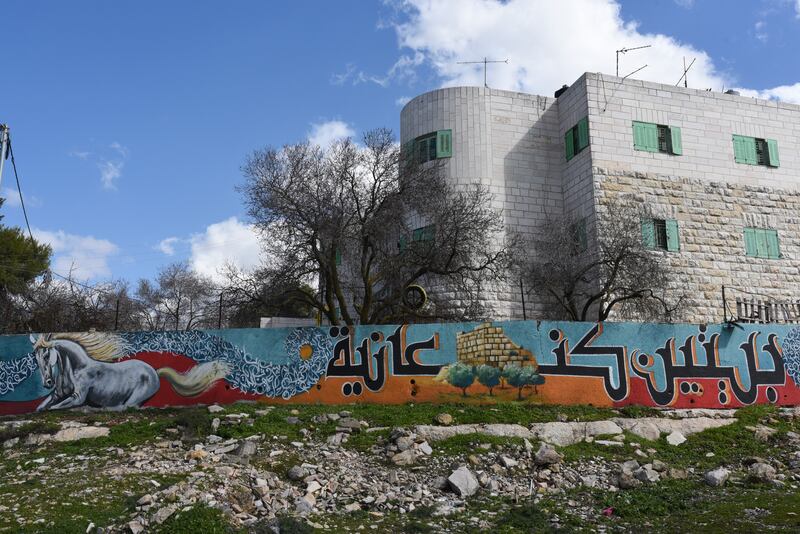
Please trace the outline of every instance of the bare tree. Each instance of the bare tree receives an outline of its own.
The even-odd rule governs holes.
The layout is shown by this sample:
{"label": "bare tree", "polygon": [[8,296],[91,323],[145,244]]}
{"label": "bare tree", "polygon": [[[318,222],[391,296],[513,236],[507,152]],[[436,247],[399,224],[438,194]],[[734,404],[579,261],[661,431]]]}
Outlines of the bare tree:
{"label": "bare tree", "polygon": [[642,234],[642,220],[652,217],[645,208],[628,203],[616,202],[606,207],[606,214],[597,222],[596,240],[587,239],[585,221],[568,217],[550,217],[537,231],[529,246],[530,255],[521,262],[522,276],[532,290],[550,299],[557,317],[577,321],[606,321],[612,313],[621,318],[671,320],[673,314],[685,298],[670,289],[673,285],[672,274],[664,252],[646,247]]}
{"label": "bare tree", "polygon": [[140,314],[142,323],[150,330],[171,329],[179,330],[183,329],[188,330],[198,328],[215,326],[217,289],[212,280],[195,272],[184,262],[169,264],[160,270],[154,283],[147,280],[140,280],[136,294],[141,304]]}
{"label": "bare tree", "polygon": [[[333,324],[368,324],[440,318],[469,319],[479,309],[477,296],[484,284],[503,278],[511,245],[504,239],[502,215],[490,206],[492,198],[487,188],[478,184],[456,188],[445,180],[439,161],[418,164],[402,154],[390,131],[383,128],[365,133],[362,147],[345,138],[326,149],[305,143],[255,151],[243,167],[247,182],[241,187],[249,214],[262,234],[269,261],[253,275],[269,287],[286,289],[284,297],[317,310]],[[421,309],[403,300],[412,284],[440,290],[432,292],[430,305]],[[459,291],[461,304],[453,307],[446,291]]]}

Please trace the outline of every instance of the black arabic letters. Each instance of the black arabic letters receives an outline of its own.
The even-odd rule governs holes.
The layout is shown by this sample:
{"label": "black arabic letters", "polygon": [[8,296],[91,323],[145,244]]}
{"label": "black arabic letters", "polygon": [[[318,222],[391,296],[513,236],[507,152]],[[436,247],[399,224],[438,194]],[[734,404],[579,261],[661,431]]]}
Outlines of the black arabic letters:
{"label": "black arabic letters", "polygon": [[398,376],[404,376],[423,375],[436,376],[444,365],[429,365],[419,363],[417,356],[420,351],[425,350],[438,350],[439,346],[439,333],[434,333],[432,337],[423,341],[407,344],[406,336],[408,325],[402,325],[396,329],[394,333],[387,338],[392,346],[393,373]]}
{"label": "black arabic letters", "polygon": [[[628,394],[628,380],[626,346],[597,346],[592,344],[602,332],[602,323],[597,323],[584,335],[574,348],[570,349],[568,341],[560,330],[551,330],[550,335],[551,340],[560,342],[552,351],[556,358],[555,365],[539,364],[539,373],[549,375],[602,377],[605,389],[610,398],[615,401],[620,401],[626,398]],[[610,355],[616,357],[613,365],[604,364],[594,365],[577,365],[570,362],[571,355],[603,356]],[[613,385],[612,378],[616,378],[617,387]]]}
{"label": "black arabic letters", "polygon": [[[758,386],[772,386],[785,384],[785,372],[776,334],[769,334],[767,343],[761,348],[772,359],[772,370],[761,369],[757,344],[758,332],[751,332],[746,341],[739,346],[745,357],[745,364],[722,365],[720,361],[719,346],[719,334],[715,333],[707,336],[703,333],[687,337],[679,350],[683,356],[683,364],[679,364],[676,358],[674,338],[670,338],[663,347],[654,351],[660,362],[654,357],[642,352],[635,351],[632,355],[632,368],[634,373],[645,380],[652,399],[659,405],[670,405],[676,401],[678,381],[689,379],[719,379],[721,392],[725,384],[729,384],[733,394],[742,404],[751,404],[757,400]],[[705,363],[698,363],[696,351],[696,341],[700,341],[705,357]],[[657,375],[662,375],[665,383],[664,390],[657,389]]]}
{"label": "black arabic letters", "polygon": [[421,364],[417,358],[422,350],[439,350],[439,336],[437,332],[427,340],[407,344],[406,336],[408,325],[399,326],[386,340],[388,344],[382,345],[373,353],[373,345],[384,342],[383,334],[375,330],[362,340],[360,345],[354,350],[353,346],[355,334],[345,327],[340,330],[337,328],[330,330],[333,337],[346,336],[335,343],[332,356],[327,368],[327,377],[361,377],[366,388],[373,392],[378,392],[384,387],[388,374],[388,359],[386,354],[387,346],[391,351],[393,374],[398,376],[437,375],[443,366]]}

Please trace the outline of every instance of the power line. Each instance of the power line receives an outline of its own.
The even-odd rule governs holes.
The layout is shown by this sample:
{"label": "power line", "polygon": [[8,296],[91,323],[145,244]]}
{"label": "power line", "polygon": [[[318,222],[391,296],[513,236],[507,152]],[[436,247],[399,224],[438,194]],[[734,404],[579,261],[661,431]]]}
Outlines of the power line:
{"label": "power line", "polygon": [[14,154],[13,147],[9,135],[8,142],[8,146],[14,173],[19,195],[21,205],[25,221],[28,231],[31,240],[34,240],[29,222],[29,220],[22,193],[16,164]]}

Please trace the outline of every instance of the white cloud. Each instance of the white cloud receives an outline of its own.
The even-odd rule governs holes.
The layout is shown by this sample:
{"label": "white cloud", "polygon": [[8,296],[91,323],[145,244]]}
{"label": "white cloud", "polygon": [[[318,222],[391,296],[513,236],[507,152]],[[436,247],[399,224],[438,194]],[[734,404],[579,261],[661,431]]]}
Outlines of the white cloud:
{"label": "white cloud", "polygon": [[253,226],[239,221],[237,217],[231,217],[223,221],[209,225],[203,233],[193,235],[190,239],[191,251],[190,263],[194,270],[199,273],[217,280],[221,279],[220,273],[226,264],[232,264],[244,269],[255,267],[260,263],[260,245],[257,234]]}
{"label": "white cloud", "polygon": [[[689,84],[693,88],[718,90],[739,85],[732,74],[719,70],[706,52],[668,35],[640,31],[636,22],[623,20],[619,3],[613,0],[510,0],[503,2],[492,0],[398,0],[399,18],[392,23],[402,50],[410,50],[412,55],[405,52],[401,59],[423,57],[404,65],[407,70],[423,63],[432,67],[444,86],[468,85],[483,86],[483,65],[459,65],[458,61],[474,61],[490,55],[492,59],[508,59],[510,64],[489,66],[489,86],[550,96],[564,83],[573,83],[584,71],[615,73],[615,50],[647,45],[652,47],[620,55],[620,75],[625,75],[644,65],[648,66],[635,74],[635,78],[675,85],[683,72],[683,60],[695,62],[689,74]],[[778,98],[785,94],[797,102],[792,85],[759,91]],[[692,2],[677,0],[680,6],[691,7]],[[800,17],[800,0],[796,0],[796,9]]]}
{"label": "white cloud", "polygon": [[[5,198],[4,207],[17,208],[21,207],[18,190],[8,188],[3,188],[0,192],[0,197]],[[26,208],[39,207],[42,205],[42,201],[38,197],[25,194],[23,196],[25,202]]]}
{"label": "white cloud", "polygon": [[168,237],[159,242],[156,248],[166,255],[171,256],[175,254],[175,245],[182,241],[177,237]]}
{"label": "white cloud", "polygon": [[407,96],[404,96],[400,97],[395,100],[395,104],[398,106],[403,106],[408,103],[411,99],[412,98]]}
{"label": "white cloud", "polygon": [[103,189],[110,190],[115,190],[117,180],[122,177],[122,172],[129,155],[129,151],[127,147],[115,141],[95,152],[83,151],[70,151],[67,155],[86,161],[93,161],[100,172],[100,179]]}
{"label": "white cloud", "polygon": [[53,270],[62,275],[67,275],[71,272],[77,279],[85,280],[110,276],[111,272],[108,263],[109,258],[119,251],[118,247],[110,241],[89,236],[70,234],[60,230],[54,232],[37,229],[33,229],[33,234],[37,240],[48,244],[53,248],[53,258],[51,264]]}
{"label": "white cloud", "polygon": [[800,18],[800,0],[795,0],[795,7],[796,17],[799,18]]}
{"label": "white cloud", "polygon": [[765,43],[768,39],[768,34],[766,30],[767,22],[760,20],[755,23],[754,27],[755,33],[755,37],[760,41]]}
{"label": "white cloud", "polygon": [[123,161],[114,162],[110,161],[102,161],[97,164],[101,174],[101,182],[104,189],[116,189],[115,181],[122,176],[122,169],[124,165]]}
{"label": "white cloud", "polygon": [[744,88],[736,88],[743,96],[747,96],[773,100],[779,100],[796,104],[800,104],[800,82],[791,85],[779,86],[774,88],[759,90],[755,90]]}
{"label": "white cloud", "polygon": [[684,8],[689,9],[693,7],[694,5],[694,0],[674,0],[677,5]]}
{"label": "white cloud", "polygon": [[558,2],[513,0],[503,3],[487,0],[408,0],[403,4],[406,20],[395,25],[401,46],[422,54],[447,85],[483,85],[483,65],[467,66],[456,62],[477,60],[487,55],[495,59],[508,59],[510,64],[489,66],[489,85],[493,87],[549,95],[564,83],[570,83],[586,71],[615,72],[615,50],[647,45],[652,47],[620,55],[620,74],[626,74],[645,64],[647,68],[638,73],[635,77],[674,84],[682,74],[683,58],[697,58],[690,79],[692,86],[721,88],[726,78],[719,73],[706,53],[666,35],[639,32],[636,23],[624,21],[620,15],[620,6],[612,0],[563,0]]}
{"label": "white cloud", "polygon": [[330,121],[312,124],[311,132],[308,135],[308,139],[311,144],[315,144],[324,147],[330,146],[335,141],[347,137],[354,137],[355,131],[348,123],[338,120]]}

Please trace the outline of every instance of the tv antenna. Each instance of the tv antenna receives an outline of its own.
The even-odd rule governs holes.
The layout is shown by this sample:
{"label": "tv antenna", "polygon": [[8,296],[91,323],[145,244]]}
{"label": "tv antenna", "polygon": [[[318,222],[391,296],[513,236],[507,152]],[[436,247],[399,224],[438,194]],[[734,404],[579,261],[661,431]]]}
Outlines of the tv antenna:
{"label": "tv antenna", "polygon": [[616,51],[616,76],[619,77],[619,57],[620,53],[624,54],[630,51],[632,51],[651,47],[653,45],[644,45],[641,46],[629,48],[624,47]]}
{"label": "tv antenna", "polygon": [[686,66],[685,55],[683,58],[683,73],[681,77],[675,85],[678,86],[683,79],[684,83],[684,86],[688,88],[688,78],[687,74],[689,70],[695,62],[696,58],[693,58],[691,62],[688,67]]}
{"label": "tv antenna", "polygon": [[483,63],[484,67],[484,86],[488,89],[487,77],[488,63],[503,63],[508,64],[508,59],[502,60],[489,60],[485,57],[480,61],[467,61],[457,62],[457,64],[478,64]]}

